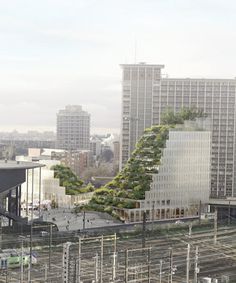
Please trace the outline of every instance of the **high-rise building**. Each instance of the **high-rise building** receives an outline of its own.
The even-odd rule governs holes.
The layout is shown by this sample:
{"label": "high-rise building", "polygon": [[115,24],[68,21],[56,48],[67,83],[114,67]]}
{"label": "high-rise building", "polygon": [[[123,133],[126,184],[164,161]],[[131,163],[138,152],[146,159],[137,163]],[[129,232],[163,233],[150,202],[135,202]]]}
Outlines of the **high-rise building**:
{"label": "high-rise building", "polygon": [[113,165],[114,169],[118,170],[119,166],[120,149],[120,142],[118,141],[114,141],[113,144],[113,155],[114,153],[113,160]]}
{"label": "high-rise building", "polygon": [[169,108],[177,112],[184,107],[193,107],[204,111],[212,120],[212,137],[211,178],[211,197],[217,197],[222,198],[227,197],[236,196],[236,160],[235,156],[236,146],[235,142],[236,120],[236,109],[235,105],[236,101],[236,79],[201,79],[179,78],[161,78],[161,71],[164,65],[150,65],[142,63],[138,64],[129,64],[121,65],[123,72],[122,123],[121,151],[120,168],[125,164],[134,148],[134,145],[142,134],[144,129],[153,125],[159,124],[161,119],[161,114]]}
{"label": "high-rise building", "polygon": [[121,65],[123,69],[123,86],[122,109],[122,134],[121,151],[120,149],[121,156],[120,161],[122,165],[126,162],[134,149],[137,141],[142,135],[145,128],[150,127],[153,123],[153,95],[155,87],[160,86],[161,76],[161,68],[165,67],[162,65],[146,65],[143,63],[136,65]]}
{"label": "high-rise building", "polygon": [[97,161],[98,156],[99,158],[101,154],[101,149],[102,147],[101,142],[102,144],[101,139],[97,138],[99,137],[93,136],[95,137],[91,137],[90,140],[90,148],[92,155],[95,161],[96,159]]}
{"label": "high-rise building", "polygon": [[144,210],[149,221],[155,220],[182,217],[190,217],[199,215],[199,209],[203,212],[207,211],[209,199],[210,176],[211,148],[211,134],[210,127],[199,120],[195,121],[186,121],[184,125],[179,125],[169,131],[169,136],[162,154],[161,163],[158,169],[158,173],[153,174],[153,179],[150,190],[145,192],[145,199],[138,201],[139,205],[135,208],[126,210],[126,220],[131,221],[142,221]]}
{"label": "high-rise building", "polygon": [[64,110],[59,110],[57,117],[57,147],[61,149],[72,150],[89,150],[90,128],[90,114],[87,112],[82,110],[82,107],[77,105],[67,105]]}

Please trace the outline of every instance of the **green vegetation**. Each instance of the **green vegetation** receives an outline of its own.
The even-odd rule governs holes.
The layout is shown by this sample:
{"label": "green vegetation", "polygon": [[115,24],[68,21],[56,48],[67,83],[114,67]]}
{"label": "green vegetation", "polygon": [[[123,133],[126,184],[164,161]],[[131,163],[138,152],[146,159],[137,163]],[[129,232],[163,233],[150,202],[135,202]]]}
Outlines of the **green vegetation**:
{"label": "green vegetation", "polygon": [[168,137],[169,130],[171,126],[163,125],[158,126],[154,126],[151,128],[145,130],[144,134],[138,142],[135,149],[123,170],[114,178],[114,180],[107,184],[106,187],[115,190],[119,197],[132,199],[137,200],[144,199],[145,195],[145,191],[150,190],[150,185],[152,178],[151,173],[157,173],[161,158],[163,149],[165,147],[165,143]]}
{"label": "green vegetation", "polygon": [[85,186],[83,186],[82,189],[81,187],[79,191],[81,192],[79,193],[84,193],[93,192],[95,190],[94,186],[90,183],[89,183]]}
{"label": "green vegetation", "polygon": [[137,143],[136,147],[127,163],[121,172],[110,182],[106,186],[96,190],[89,204],[90,209],[106,211],[111,214],[113,213],[113,208],[135,208],[137,200],[141,200],[145,198],[145,191],[150,190],[150,186],[152,179],[152,173],[158,173],[158,169],[161,162],[162,154],[166,144],[170,129],[175,127],[176,124],[183,124],[185,120],[193,120],[198,117],[203,117],[205,116],[202,111],[198,111],[194,109],[184,109],[175,115],[173,111],[169,110],[162,115],[162,124],[146,129],[143,135]]}
{"label": "green vegetation", "polygon": [[94,191],[94,188],[92,184],[90,182],[87,186],[83,186],[83,181],[75,174],[74,174],[70,168],[63,165],[56,165],[51,168],[54,170],[54,177],[59,179],[60,181],[60,186],[64,186],[66,189],[66,194],[69,195],[75,195]]}
{"label": "green vegetation", "polygon": [[189,120],[194,120],[197,118],[205,117],[207,116],[202,110],[198,110],[194,108],[182,108],[182,110],[180,112],[176,113],[174,113],[174,111],[170,109],[163,113],[161,117],[161,124],[164,125],[170,125],[183,124],[185,120],[186,121]]}

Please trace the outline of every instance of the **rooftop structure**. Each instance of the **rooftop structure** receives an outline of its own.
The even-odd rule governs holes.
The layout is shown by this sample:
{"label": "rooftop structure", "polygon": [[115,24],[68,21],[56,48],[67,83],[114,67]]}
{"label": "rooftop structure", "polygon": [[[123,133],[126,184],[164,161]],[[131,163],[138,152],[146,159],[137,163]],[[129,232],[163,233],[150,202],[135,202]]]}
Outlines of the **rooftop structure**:
{"label": "rooftop structure", "polygon": [[28,169],[32,169],[42,167],[45,165],[37,164],[39,163],[27,162],[18,161],[4,160],[0,160],[0,170],[13,170]]}
{"label": "rooftop structure", "polygon": [[[9,220],[9,224],[11,223],[10,220],[13,220],[17,222],[22,221],[21,214],[21,187],[24,182],[27,182],[28,187],[28,180],[27,176],[29,171],[34,172],[37,168],[40,172],[43,165],[37,163],[25,162],[2,160],[0,162],[0,214],[8,218]],[[31,187],[32,191],[34,187],[34,180],[32,180]],[[29,196],[29,189],[27,193]]]}

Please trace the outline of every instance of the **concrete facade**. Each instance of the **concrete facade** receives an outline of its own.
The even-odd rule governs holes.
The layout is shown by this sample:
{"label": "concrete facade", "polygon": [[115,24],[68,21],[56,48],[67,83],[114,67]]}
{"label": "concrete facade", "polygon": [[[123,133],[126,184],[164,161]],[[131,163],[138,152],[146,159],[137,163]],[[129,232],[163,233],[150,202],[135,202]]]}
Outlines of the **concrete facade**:
{"label": "concrete facade", "polygon": [[90,114],[87,112],[82,110],[82,107],[78,105],[67,105],[64,110],[59,110],[57,117],[57,148],[61,149],[72,150],[89,150],[90,128]]}

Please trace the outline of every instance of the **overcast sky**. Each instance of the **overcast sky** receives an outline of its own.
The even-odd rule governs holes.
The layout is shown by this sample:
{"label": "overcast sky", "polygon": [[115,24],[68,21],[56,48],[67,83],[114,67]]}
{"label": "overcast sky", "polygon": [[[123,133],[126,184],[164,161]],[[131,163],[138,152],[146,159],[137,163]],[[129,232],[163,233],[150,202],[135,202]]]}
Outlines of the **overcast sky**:
{"label": "overcast sky", "polygon": [[68,104],[78,104],[91,113],[93,131],[98,132],[100,128],[109,131],[118,131],[120,126],[121,76],[120,63],[134,63],[135,43],[137,41],[137,61],[166,65],[162,73],[168,73],[170,77],[205,77],[234,78],[236,74],[236,1],[232,0],[100,0],[0,0],[0,131],[15,129],[21,131],[26,131],[32,129],[50,129],[55,130],[56,112]]}

